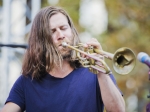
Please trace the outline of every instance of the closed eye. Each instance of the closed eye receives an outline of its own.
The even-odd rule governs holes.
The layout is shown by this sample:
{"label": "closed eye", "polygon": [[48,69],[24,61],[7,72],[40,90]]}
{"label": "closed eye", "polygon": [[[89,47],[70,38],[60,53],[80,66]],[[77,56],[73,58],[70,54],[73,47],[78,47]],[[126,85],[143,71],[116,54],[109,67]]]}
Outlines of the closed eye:
{"label": "closed eye", "polygon": [[65,30],[68,29],[68,26],[66,25],[60,27],[61,30]]}
{"label": "closed eye", "polygon": [[[68,25],[63,25],[58,28],[58,29],[62,30],[63,31],[67,30],[68,29]],[[57,28],[53,28],[52,30],[51,28],[51,33],[55,33],[57,29]]]}
{"label": "closed eye", "polygon": [[56,29],[52,29],[51,32],[51,33],[55,33]]}

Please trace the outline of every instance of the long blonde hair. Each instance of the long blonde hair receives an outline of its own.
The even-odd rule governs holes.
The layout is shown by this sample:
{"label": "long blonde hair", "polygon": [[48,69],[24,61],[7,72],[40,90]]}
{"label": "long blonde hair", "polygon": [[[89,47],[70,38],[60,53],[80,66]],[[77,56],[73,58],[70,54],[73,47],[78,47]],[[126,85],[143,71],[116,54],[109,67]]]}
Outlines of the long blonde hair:
{"label": "long blonde hair", "polygon": [[[41,9],[37,14],[32,24],[31,31],[29,35],[28,45],[29,45],[28,49],[26,51],[24,58],[22,69],[22,74],[26,76],[29,74],[33,75],[32,76],[32,78],[38,79],[45,75],[48,72],[53,69],[55,63],[59,60],[59,64],[61,65],[62,59],[61,55],[58,52],[54,44],[52,39],[50,30],[49,21],[51,16],[57,13],[61,13],[65,15],[71,28],[74,37],[73,40],[73,45],[76,45],[80,41],[76,30],[71,19],[67,13],[66,11],[59,7],[49,7],[51,6]],[[73,67],[78,67],[81,65],[77,62],[79,61],[71,60],[70,61],[70,65]],[[71,59],[73,59],[77,56],[76,55],[73,51],[71,54]]]}

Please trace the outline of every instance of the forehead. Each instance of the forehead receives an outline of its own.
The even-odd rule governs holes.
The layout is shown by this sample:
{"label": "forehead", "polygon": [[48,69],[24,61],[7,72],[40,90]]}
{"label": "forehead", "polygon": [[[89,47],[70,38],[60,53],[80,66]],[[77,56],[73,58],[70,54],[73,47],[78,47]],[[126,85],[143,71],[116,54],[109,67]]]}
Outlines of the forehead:
{"label": "forehead", "polygon": [[49,23],[51,28],[55,28],[55,27],[63,25],[67,25],[68,23],[67,17],[63,14],[61,13],[57,13],[53,15],[52,15],[50,19],[50,23]]}

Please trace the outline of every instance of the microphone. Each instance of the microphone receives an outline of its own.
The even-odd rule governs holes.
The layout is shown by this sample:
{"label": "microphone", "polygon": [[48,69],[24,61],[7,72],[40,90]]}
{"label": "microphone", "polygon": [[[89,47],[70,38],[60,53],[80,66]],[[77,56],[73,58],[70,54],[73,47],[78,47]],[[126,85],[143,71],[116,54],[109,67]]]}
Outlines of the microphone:
{"label": "microphone", "polygon": [[[137,59],[141,62],[145,64],[150,68],[150,57],[148,56],[149,55],[143,52],[140,52],[137,57]],[[147,104],[146,108],[146,112],[150,112],[150,103],[148,104]],[[150,79],[150,69],[148,75],[149,73],[149,81]],[[147,98],[150,98],[150,95],[148,95]],[[150,91],[149,90],[149,92],[150,92]]]}
{"label": "microphone", "polygon": [[140,52],[137,57],[137,59],[141,62],[145,64],[150,68],[150,57],[148,56],[149,55],[143,52]]}
{"label": "microphone", "polygon": [[146,112],[150,112],[150,103],[148,104],[147,104],[146,108]]}

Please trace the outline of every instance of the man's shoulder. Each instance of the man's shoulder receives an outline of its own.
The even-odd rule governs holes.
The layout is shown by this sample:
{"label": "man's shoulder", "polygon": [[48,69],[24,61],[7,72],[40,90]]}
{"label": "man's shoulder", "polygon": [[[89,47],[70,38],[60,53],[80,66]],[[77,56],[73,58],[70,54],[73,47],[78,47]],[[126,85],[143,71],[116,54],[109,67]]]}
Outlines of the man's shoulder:
{"label": "man's shoulder", "polygon": [[29,76],[20,75],[17,79],[15,83],[16,84],[22,84],[26,82],[27,81],[31,81],[33,79],[31,78],[33,77]]}

